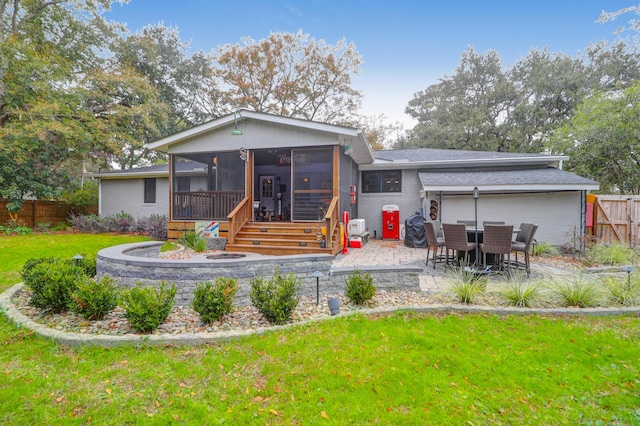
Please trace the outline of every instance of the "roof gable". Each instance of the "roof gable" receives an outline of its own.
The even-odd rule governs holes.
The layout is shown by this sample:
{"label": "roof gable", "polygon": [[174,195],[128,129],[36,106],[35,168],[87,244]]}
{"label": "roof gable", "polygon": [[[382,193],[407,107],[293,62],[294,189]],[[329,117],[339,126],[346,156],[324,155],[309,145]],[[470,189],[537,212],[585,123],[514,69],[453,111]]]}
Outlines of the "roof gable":
{"label": "roof gable", "polygon": [[[231,150],[241,148],[252,149],[290,147],[300,147],[324,145],[339,145],[352,148],[350,155],[357,163],[372,163],[373,154],[369,144],[361,129],[274,115],[246,110],[241,110],[235,113],[227,115],[147,144],[147,148],[169,153],[202,152],[216,150]],[[236,126],[242,131],[242,135],[231,135]]]}

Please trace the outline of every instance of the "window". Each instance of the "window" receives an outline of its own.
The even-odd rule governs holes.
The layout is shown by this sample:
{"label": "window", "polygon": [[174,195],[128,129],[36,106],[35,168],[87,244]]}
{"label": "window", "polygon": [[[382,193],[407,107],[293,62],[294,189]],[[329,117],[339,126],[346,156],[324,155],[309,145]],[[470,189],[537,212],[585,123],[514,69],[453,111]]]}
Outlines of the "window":
{"label": "window", "polygon": [[144,203],[156,203],[156,178],[144,178]]}
{"label": "window", "polygon": [[366,193],[402,192],[402,187],[401,180],[402,172],[399,170],[390,170],[386,171],[362,171],[362,192]]}

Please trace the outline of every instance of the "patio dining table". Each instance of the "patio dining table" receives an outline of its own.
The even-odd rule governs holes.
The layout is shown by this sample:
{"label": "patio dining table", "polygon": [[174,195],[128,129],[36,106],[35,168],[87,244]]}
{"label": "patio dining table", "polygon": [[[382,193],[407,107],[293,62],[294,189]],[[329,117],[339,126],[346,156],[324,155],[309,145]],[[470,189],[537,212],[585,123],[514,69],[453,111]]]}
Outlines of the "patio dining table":
{"label": "patio dining table", "polygon": [[[495,256],[491,254],[487,254],[487,265],[481,265],[482,259],[483,261],[482,251],[478,245],[477,250],[476,250],[469,252],[469,260],[471,264],[475,264],[483,266],[491,265],[495,263]],[[467,226],[466,229],[468,242],[476,242],[475,236],[477,231],[477,244],[483,243],[484,227]],[[513,233],[514,235],[520,232],[519,228],[513,227]],[[478,252],[479,262],[476,263],[476,251]]]}

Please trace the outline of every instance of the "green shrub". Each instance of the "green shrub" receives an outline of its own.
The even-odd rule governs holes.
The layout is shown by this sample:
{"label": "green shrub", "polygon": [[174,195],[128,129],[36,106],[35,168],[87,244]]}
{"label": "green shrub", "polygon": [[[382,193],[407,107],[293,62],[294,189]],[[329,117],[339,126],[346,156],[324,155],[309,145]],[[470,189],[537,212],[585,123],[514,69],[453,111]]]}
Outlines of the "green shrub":
{"label": "green shrub", "polygon": [[0,226],[0,233],[3,233],[7,235],[17,235],[21,236],[33,234],[33,230],[31,228],[20,225],[14,222],[7,222],[6,226]]}
{"label": "green shrub", "polygon": [[51,230],[54,231],[64,231],[70,228],[69,224],[68,224],[64,222],[59,222],[59,223],[51,227]]}
{"label": "green shrub", "polygon": [[535,241],[530,247],[530,251],[531,255],[535,256],[548,255],[557,255],[559,252],[557,248],[549,243],[544,241],[540,242]]}
{"label": "green shrub", "polygon": [[40,261],[29,261],[23,270],[23,277],[25,285],[30,288],[33,292],[30,303],[37,308],[47,310],[56,313],[62,312],[66,310],[71,300],[71,294],[76,290],[78,285],[83,281],[88,279],[81,269],[73,265],[54,259],[40,259]]}
{"label": "green shrub", "polygon": [[640,278],[635,274],[624,278],[620,277],[605,277],[603,281],[605,289],[605,296],[611,304],[619,306],[637,306],[640,302]]}
{"label": "green shrub", "polygon": [[51,229],[51,223],[45,222],[38,222],[35,228],[36,232],[41,233],[48,233]]}
{"label": "green shrub", "polygon": [[369,273],[361,274],[361,272],[356,269],[345,279],[346,291],[346,295],[351,301],[357,305],[362,305],[365,303],[370,301],[374,296],[376,292],[376,288],[373,284],[373,279]]}
{"label": "green shrub", "polygon": [[521,271],[512,271],[506,275],[506,278],[500,289],[500,293],[503,298],[508,301],[510,305],[518,307],[532,307],[539,303],[540,300],[543,293],[543,287],[541,281],[533,281],[529,280],[525,272]]}
{"label": "green shrub", "polygon": [[59,260],[53,257],[42,257],[38,258],[31,258],[26,261],[21,271],[21,275],[25,283],[30,279],[30,275],[35,266],[39,265],[41,263],[47,263],[49,264],[58,262]]}
{"label": "green shrub", "polygon": [[85,275],[91,278],[95,277],[97,272],[97,259],[96,255],[92,255],[84,253],[82,253],[82,259],[72,259],[68,260],[68,263],[77,266],[84,271]]}
{"label": "green shrub", "polygon": [[143,333],[148,333],[156,329],[169,315],[174,304],[177,289],[173,284],[169,289],[163,280],[159,288],[147,286],[142,286],[140,283],[135,287],[123,292],[121,299],[125,317],[128,321],[134,330]]}
{"label": "green shrub", "polygon": [[596,306],[600,301],[600,291],[595,281],[588,279],[581,275],[569,278],[565,281],[556,282],[553,287],[553,292],[560,300],[561,306],[570,307],[580,307],[580,308]]}
{"label": "green shrub", "polygon": [[69,305],[69,309],[73,312],[80,315],[88,320],[101,320],[117,306],[119,297],[119,289],[114,280],[109,277],[104,277],[99,280],[83,280],[79,282],[76,290],[72,293]]}
{"label": "green shrub", "polygon": [[93,181],[85,181],[83,187],[64,193],[63,196],[65,203],[74,214],[88,214],[92,212],[97,211],[99,199],[99,192],[98,183]]}
{"label": "green shrub", "polygon": [[251,302],[264,316],[271,324],[282,324],[291,319],[293,312],[299,301],[298,292],[300,288],[300,281],[291,273],[283,277],[276,268],[276,270],[272,278],[256,277],[250,281],[251,288],[249,293]]}
{"label": "green shrub", "polygon": [[221,320],[223,316],[233,311],[233,300],[238,290],[237,279],[222,277],[217,277],[214,284],[209,281],[198,283],[194,292],[194,298],[191,304],[192,308],[199,314],[203,323],[208,324]]}
{"label": "green shrub", "polygon": [[478,296],[485,293],[488,279],[486,275],[478,274],[464,267],[454,267],[448,273],[451,283],[451,291],[456,297],[460,303],[468,304],[472,304]]}
{"label": "green shrub", "polygon": [[202,236],[197,234],[193,231],[187,231],[179,240],[180,243],[185,246],[192,249],[197,252],[203,252],[207,250],[207,240]]}
{"label": "green shrub", "polygon": [[586,254],[588,261],[591,263],[603,265],[614,265],[629,264],[633,262],[635,258],[635,253],[632,248],[622,243],[617,242],[609,245],[601,244],[596,244],[588,248]]}

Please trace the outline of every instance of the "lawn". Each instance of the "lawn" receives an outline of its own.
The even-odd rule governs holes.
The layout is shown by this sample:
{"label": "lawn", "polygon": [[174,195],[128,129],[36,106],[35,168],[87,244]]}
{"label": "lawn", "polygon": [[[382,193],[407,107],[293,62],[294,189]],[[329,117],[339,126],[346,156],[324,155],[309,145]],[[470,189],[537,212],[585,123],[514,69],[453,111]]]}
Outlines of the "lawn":
{"label": "lawn", "polygon": [[[0,314],[0,421],[4,424],[47,423],[76,423],[121,424],[126,423],[251,424],[640,424],[640,325],[637,318],[625,317],[594,318],[434,314],[428,315],[400,312],[388,316],[368,317],[356,315],[201,347],[67,348],[51,343],[24,329],[16,328]],[[46,255],[71,256],[78,252],[92,253],[107,245],[136,241],[134,237],[103,235],[0,237],[0,284],[3,290],[19,280],[18,270],[27,258]]]}

